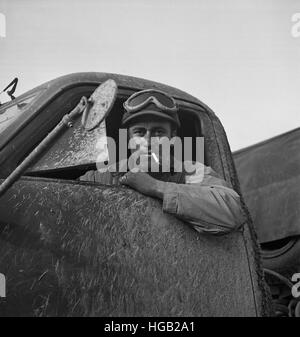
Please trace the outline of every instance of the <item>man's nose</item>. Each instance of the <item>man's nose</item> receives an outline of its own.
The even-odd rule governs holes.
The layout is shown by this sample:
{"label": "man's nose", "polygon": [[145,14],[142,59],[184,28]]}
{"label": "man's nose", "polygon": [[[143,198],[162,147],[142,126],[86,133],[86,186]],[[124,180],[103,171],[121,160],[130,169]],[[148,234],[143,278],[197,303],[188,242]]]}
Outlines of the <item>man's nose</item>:
{"label": "man's nose", "polygon": [[145,139],[146,145],[147,146],[151,145],[150,144],[151,138],[151,134],[149,130],[147,130],[146,133],[145,133],[143,138]]}

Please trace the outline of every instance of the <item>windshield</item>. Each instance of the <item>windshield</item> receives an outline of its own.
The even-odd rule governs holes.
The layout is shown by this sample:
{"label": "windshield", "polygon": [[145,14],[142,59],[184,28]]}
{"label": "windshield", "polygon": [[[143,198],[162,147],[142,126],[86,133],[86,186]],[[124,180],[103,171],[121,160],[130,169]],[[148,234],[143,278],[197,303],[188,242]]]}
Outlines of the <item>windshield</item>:
{"label": "windshield", "polygon": [[35,92],[35,93],[19,101],[15,104],[14,105],[10,105],[7,107],[3,106],[2,108],[0,105],[0,133],[4,130],[10,125],[24,112],[26,107],[34,100],[39,93],[40,92]]}

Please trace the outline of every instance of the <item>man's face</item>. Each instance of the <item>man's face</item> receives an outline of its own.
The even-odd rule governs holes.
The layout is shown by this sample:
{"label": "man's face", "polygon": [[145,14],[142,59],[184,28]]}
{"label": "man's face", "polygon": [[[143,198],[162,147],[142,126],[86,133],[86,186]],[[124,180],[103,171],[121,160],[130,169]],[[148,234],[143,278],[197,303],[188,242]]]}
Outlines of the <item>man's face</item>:
{"label": "man's face", "polygon": [[[130,125],[128,129],[129,140],[135,139],[138,142],[143,144],[145,148],[149,149],[151,142],[151,138],[155,138],[159,139],[163,137],[168,137],[166,138],[171,139],[174,133],[174,131],[170,122],[162,118],[156,117],[155,118],[151,117],[145,117],[142,119],[138,120]],[[131,152],[134,152],[138,149],[132,149]]]}
{"label": "man's face", "polygon": [[[162,163],[162,149],[160,141],[172,138],[176,132],[171,122],[163,118],[152,116],[143,116],[132,123],[128,128],[128,132],[131,155],[134,154],[137,159],[137,164],[139,165],[149,172],[157,172]],[[163,159],[169,162],[170,158],[165,154]]]}

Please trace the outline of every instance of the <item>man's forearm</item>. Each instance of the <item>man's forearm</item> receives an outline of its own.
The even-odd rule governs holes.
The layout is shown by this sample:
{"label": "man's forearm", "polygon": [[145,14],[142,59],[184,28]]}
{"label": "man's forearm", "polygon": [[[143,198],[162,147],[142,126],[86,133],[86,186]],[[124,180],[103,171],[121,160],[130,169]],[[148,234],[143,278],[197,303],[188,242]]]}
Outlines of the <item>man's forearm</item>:
{"label": "man's forearm", "polygon": [[149,192],[149,195],[156,198],[163,200],[165,191],[166,189],[167,184],[166,182],[160,181],[156,179],[154,179],[154,183],[151,188]]}

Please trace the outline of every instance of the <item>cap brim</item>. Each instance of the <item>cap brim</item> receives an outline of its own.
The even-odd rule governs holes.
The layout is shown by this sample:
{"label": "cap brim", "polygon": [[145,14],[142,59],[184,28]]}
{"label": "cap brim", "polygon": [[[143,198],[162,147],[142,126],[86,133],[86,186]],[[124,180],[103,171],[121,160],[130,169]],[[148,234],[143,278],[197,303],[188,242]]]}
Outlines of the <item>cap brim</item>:
{"label": "cap brim", "polygon": [[150,116],[156,116],[169,121],[180,127],[180,123],[170,116],[164,113],[152,110],[142,110],[142,111],[135,113],[127,118],[125,122],[121,125],[125,126],[131,121],[141,116],[149,115]]}

